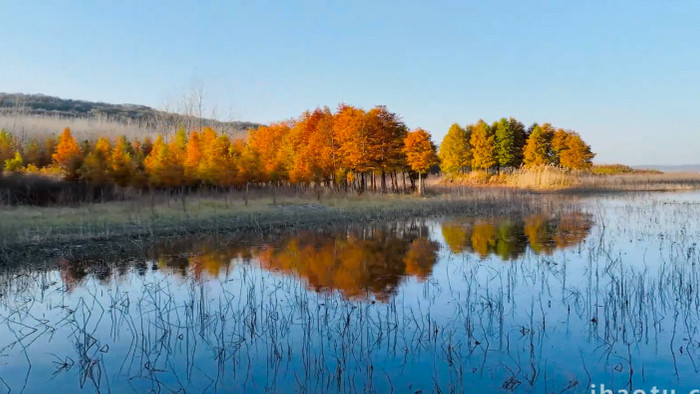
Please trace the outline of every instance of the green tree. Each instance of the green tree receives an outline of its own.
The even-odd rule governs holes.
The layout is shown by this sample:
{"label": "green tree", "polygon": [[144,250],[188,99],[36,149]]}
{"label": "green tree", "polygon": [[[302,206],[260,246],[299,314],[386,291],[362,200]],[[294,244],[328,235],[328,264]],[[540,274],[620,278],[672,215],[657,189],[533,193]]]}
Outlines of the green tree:
{"label": "green tree", "polygon": [[451,126],[440,145],[439,156],[441,163],[440,167],[443,172],[448,175],[454,175],[467,169],[471,166],[470,135],[467,129],[463,128],[456,123]]}
{"label": "green tree", "polygon": [[508,119],[502,118],[496,125],[495,135],[496,145],[496,155],[498,159],[498,163],[499,167],[518,167],[522,164],[523,158],[523,149],[525,142],[525,132],[523,124],[513,118]]}

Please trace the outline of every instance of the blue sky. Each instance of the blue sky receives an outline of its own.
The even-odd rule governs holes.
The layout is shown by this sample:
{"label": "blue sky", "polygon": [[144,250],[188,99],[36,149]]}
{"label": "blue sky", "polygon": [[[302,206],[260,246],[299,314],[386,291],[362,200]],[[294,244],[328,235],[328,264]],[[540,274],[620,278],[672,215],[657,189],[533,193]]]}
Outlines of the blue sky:
{"label": "blue sky", "polygon": [[201,87],[208,113],[214,110],[220,119],[268,122],[294,117],[306,109],[327,105],[333,108],[341,102],[368,108],[381,103],[401,115],[409,127],[424,127],[438,144],[452,123],[473,123],[481,117],[489,122],[512,115],[527,124],[546,121],[578,131],[598,155],[596,163],[675,164],[700,162],[700,91],[700,1],[461,1],[447,2],[407,1],[275,1],[18,1],[0,0],[0,91],[49,94],[67,98],[175,107],[192,87]]}

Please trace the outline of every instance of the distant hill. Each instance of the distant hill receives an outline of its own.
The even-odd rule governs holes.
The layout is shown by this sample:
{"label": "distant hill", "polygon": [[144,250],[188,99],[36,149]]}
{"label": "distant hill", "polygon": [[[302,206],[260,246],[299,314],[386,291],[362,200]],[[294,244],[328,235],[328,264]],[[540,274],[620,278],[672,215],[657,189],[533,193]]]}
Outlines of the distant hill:
{"label": "distant hill", "polygon": [[[64,120],[84,120],[117,123],[145,130],[161,131],[176,128],[180,126],[190,127],[209,126],[231,135],[240,135],[249,129],[260,125],[255,123],[242,121],[227,122],[161,111],[144,105],[126,104],[113,104],[78,100],[66,99],[38,94],[18,94],[0,93],[0,127],[10,128],[8,118],[16,119],[24,117],[35,118],[54,118]],[[30,122],[33,126],[36,122]]]}
{"label": "distant hill", "polygon": [[700,164],[689,164],[687,165],[643,165],[631,166],[635,169],[639,169],[656,170],[664,172],[700,172]]}

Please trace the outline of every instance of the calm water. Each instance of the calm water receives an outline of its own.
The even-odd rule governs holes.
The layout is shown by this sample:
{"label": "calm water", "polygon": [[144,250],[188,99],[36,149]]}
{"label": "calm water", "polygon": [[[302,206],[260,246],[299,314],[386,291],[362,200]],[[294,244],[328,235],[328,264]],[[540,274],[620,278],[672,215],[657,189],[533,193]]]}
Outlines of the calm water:
{"label": "calm water", "polygon": [[18,267],[0,274],[0,391],[25,392],[63,391],[140,392],[486,392],[590,392],[593,384],[617,390],[664,388],[685,392],[700,387],[700,284],[697,243],[700,238],[700,192],[590,198],[566,209],[515,217],[451,218],[302,232],[281,236],[273,242],[223,239],[172,240],[155,246],[144,254],[111,261],[63,259],[39,265],[17,262]]}

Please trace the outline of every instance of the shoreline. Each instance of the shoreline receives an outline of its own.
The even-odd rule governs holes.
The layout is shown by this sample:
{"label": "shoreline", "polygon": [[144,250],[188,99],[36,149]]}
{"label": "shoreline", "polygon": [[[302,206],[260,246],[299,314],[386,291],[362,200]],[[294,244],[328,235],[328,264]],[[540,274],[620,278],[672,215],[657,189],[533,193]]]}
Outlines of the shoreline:
{"label": "shoreline", "polygon": [[569,205],[581,198],[588,198],[595,195],[699,190],[699,185],[680,185],[676,183],[649,183],[628,183],[625,188],[595,188],[577,187],[549,190],[530,189],[499,185],[478,185],[462,186],[433,184],[430,194],[424,196],[385,194],[327,194],[319,198],[315,193],[297,194],[256,195],[245,202],[241,192],[200,194],[173,196],[161,193],[155,200],[150,197],[134,197],[130,199],[100,203],[86,203],[75,206],[36,207],[32,206],[4,206],[0,211],[0,262],[33,257],[32,253],[58,255],[81,249],[120,244],[146,244],[162,238],[213,235],[235,236],[248,233],[266,236],[273,236],[283,231],[319,227],[323,228],[346,224],[451,216],[507,215],[531,212]]}
{"label": "shoreline", "polygon": [[259,237],[273,237],[281,232],[299,229],[324,228],[381,221],[399,221],[453,216],[506,215],[530,213],[538,210],[560,208],[572,204],[571,199],[531,192],[500,189],[474,190],[467,196],[447,195],[428,196],[402,195],[381,195],[326,198],[320,201],[310,198],[277,198],[277,203],[273,205],[269,198],[250,200],[246,207],[241,200],[224,202],[222,197],[190,197],[183,210],[174,199],[155,207],[155,216],[144,201],[125,201],[83,205],[78,207],[18,207],[0,212],[0,234],[4,240],[0,243],[0,262],[24,257],[30,259],[36,255],[56,255],[71,254],[81,249],[114,246],[122,247],[143,245],[170,237],[221,235],[228,237],[253,234]]}

